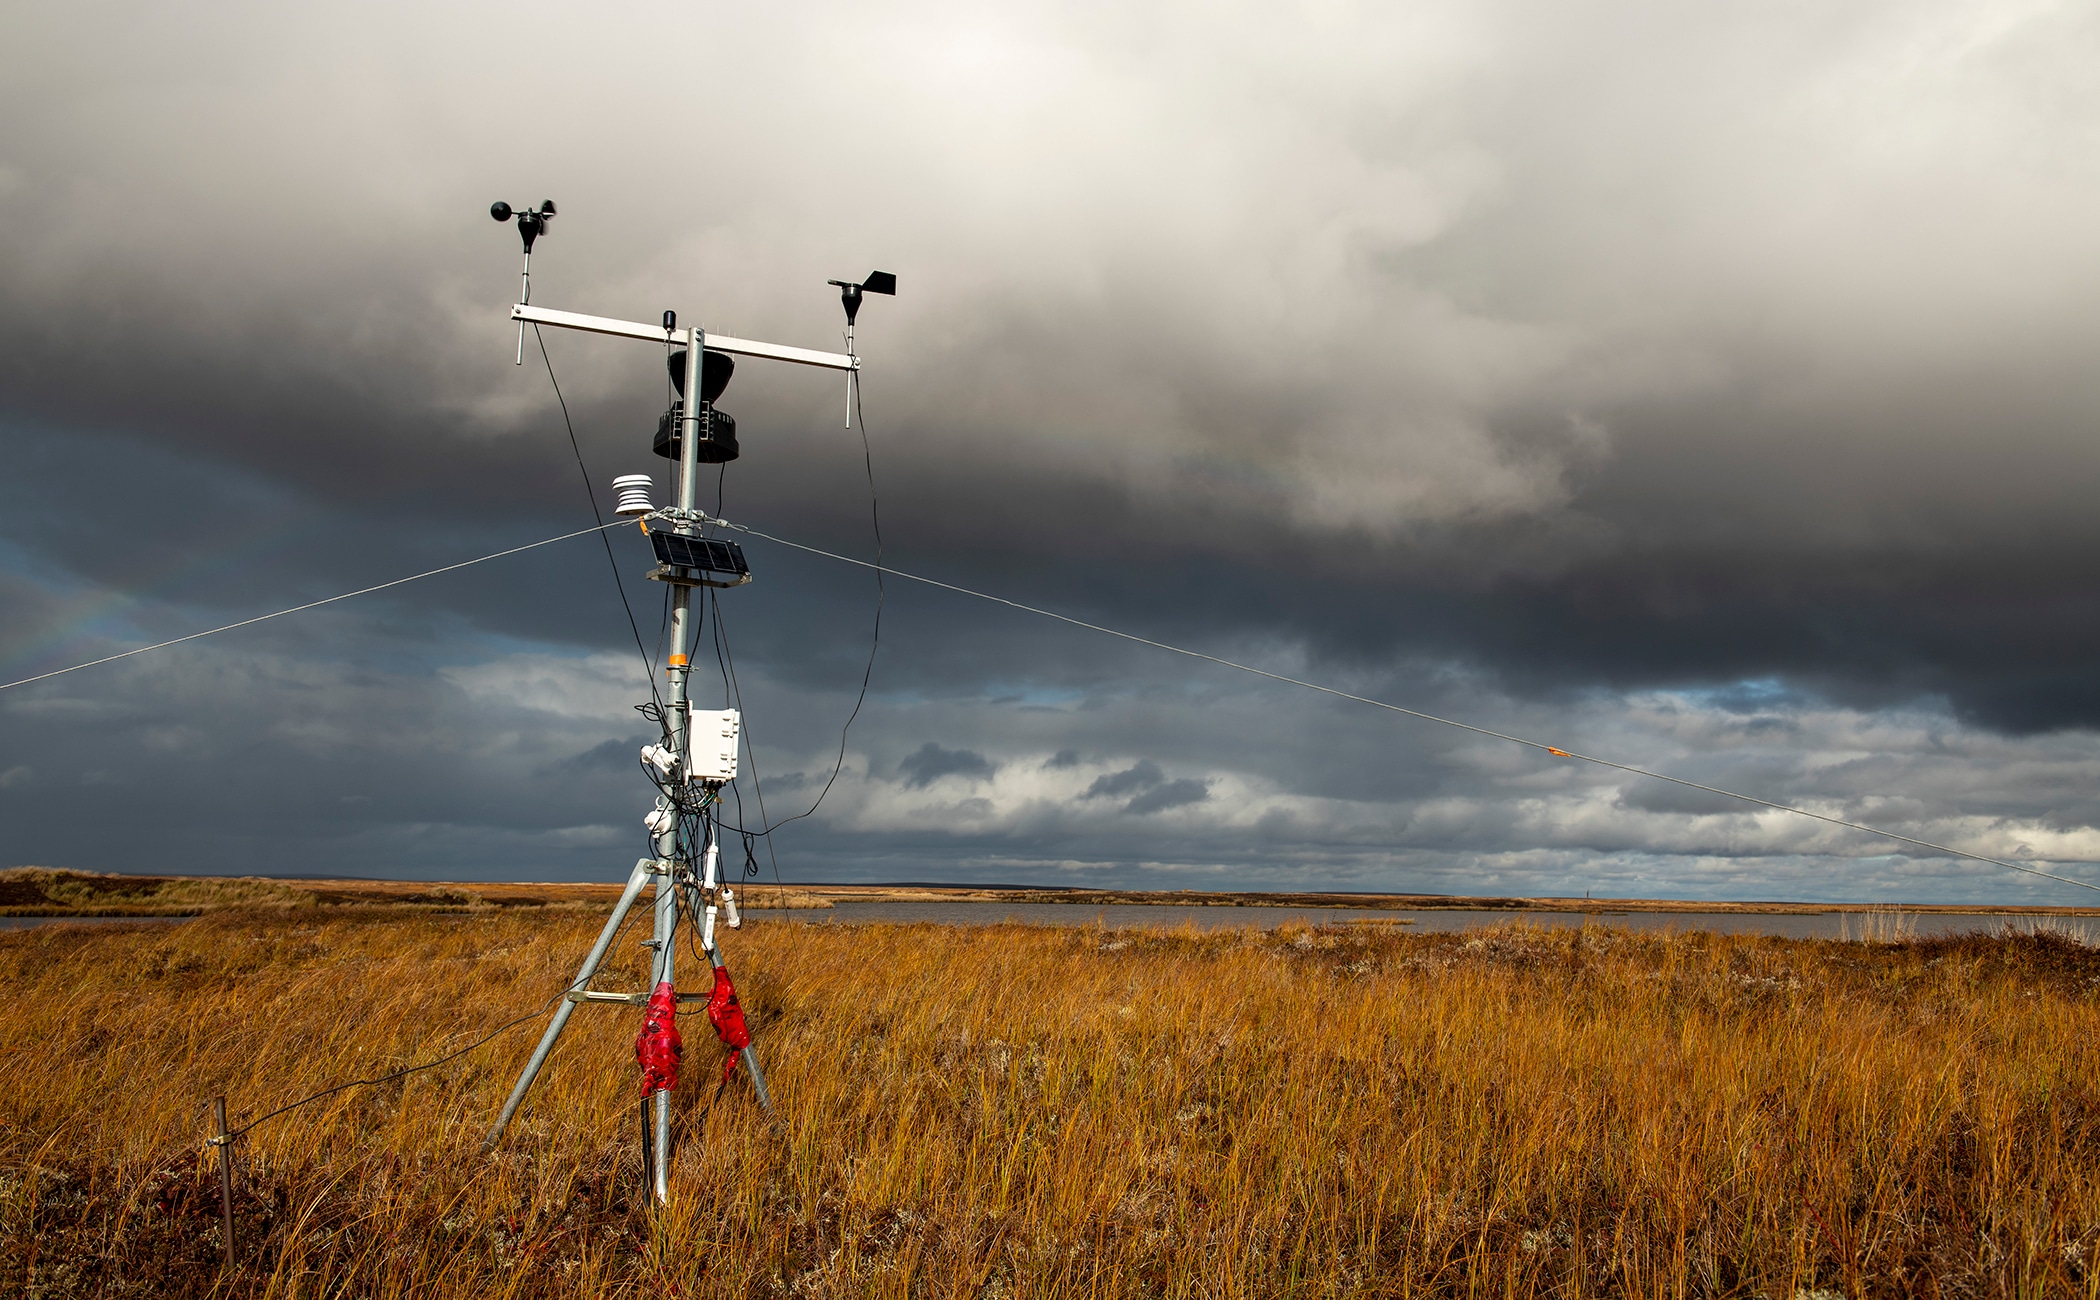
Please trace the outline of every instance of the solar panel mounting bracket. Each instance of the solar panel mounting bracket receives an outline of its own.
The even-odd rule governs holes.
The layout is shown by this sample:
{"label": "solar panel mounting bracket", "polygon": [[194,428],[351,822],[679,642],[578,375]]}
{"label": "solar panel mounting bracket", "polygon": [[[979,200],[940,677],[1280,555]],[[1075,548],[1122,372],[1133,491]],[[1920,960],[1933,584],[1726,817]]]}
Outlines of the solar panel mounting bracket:
{"label": "solar panel mounting bracket", "polygon": [[754,578],[749,572],[730,578],[711,576],[710,572],[669,565],[658,565],[647,572],[646,578],[679,586],[697,586],[717,588],[731,588],[749,584]]}

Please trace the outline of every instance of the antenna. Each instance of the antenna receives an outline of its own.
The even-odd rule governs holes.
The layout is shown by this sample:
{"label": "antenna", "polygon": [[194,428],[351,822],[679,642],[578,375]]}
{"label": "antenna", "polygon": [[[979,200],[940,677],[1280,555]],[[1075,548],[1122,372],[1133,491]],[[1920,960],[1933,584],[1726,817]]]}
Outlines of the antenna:
{"label": "antenna", "polygon": [[[530,208],[515,213],[518,229],[522,240],[524,261],[520,297],[520,302],[529,302],[530,286],[530,260],[535,240],[546,231],[547,223],[556,216],[556,204],[549,198],[536,208]],[[497,201],[490,206],[490,216],[499,223],[507,223],[513,219],[513,210],[507,202]],[[525,323],[521,319],[518,329],[515,364],[522,365],[522,345]]]}
{"label": "antenna", "polygon": [[[860,283],[829,279],[826,283],[841,288],[841,299],[847,322],[846,338],[848,356],[856,356],[854,342],[855,323],[865,292],[894,297],[896,290],[896,277],[891,272],[873,271]],[[846,413],[845,428],[852,429],[856,387],[858,365],[847,373]]]}
{"label": "antenna", "polygon": [[[771,1098],[715,934],[718,913],[736,930],[742,924],[733,889],[719,879],[718,805],[721,789],[737,776],[739,713],[692,709],[689,691],[693,590],[742,586],[753,579],[740,545],[710,533],[721,522],[696,508],[699,466],[737,459],[736,422],[715,406],[734,374],[738,356],[846,371],[850,385],[861,364],[851,350],[851,325],[862,292],[894,294],[895,276],[880,271],[846,290],[849,350],[844,355],[706,333],[699,325],[681,328],[674,310],[648,324],[546,309],[529,304],[529,253],[555,212],[551,201],[516,215],[527,261],[519,299],[510,312],[521,331],[530,323],[663,346],[676,400],[659,420],[653,450],[678,464],[672,506],[651,507],[649,475],[624,475],[614,480],[618,514],[637,518],[658,563],[646,576],[670,585],[669,698],[660,709],[661,741],[642,750],[641,767],[658,792],[646,822],[653,856],[637,860],[618,901],[482,1146],[491,1150],[519,1107],[577,1005],[606,1002],[645,1009],[635,1053],[643,1071],[644,1134],[657,1202],[667,1200],[670,1160],[670,1102],[683,1049],[675,1021],[680,1005],[704,1002],[709,1021],[729,1052],[723,1079],[743,1060],[760,1103],[770,1109]],[[629,911],[645,887],[652,887],[654,925],[649,992],[617,993],[590,988]],[[699,943],[714,971],[708,993],[678,993],[674,976],[675,939],[681,924],[697,926]],[[511,220],[512,208],[500,201],[489,210],[498,222]]]}

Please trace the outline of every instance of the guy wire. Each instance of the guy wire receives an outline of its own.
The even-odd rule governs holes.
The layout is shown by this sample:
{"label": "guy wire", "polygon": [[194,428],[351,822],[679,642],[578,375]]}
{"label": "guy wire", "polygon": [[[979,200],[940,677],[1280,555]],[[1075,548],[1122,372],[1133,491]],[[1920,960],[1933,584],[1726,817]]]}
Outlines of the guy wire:
{"label": "guy wire", "polygon": [[108,663],[292,614],[309,610],[556,543],[619,526],[625,522],[616,520],[615,524],[577,530],[426,571],[163,641],[21,679],[0,684],[0,690],[22,686],[75,671]]}
{"label": "guy wire", "polygon": [[1567,758],[1718,795],[1969,860],[1976,861],[2100,892],[2097,884],[1805,809],[1554,746],[1545,742],[1509,734],[1412,709],[1103,626],[1001,597],[798,543],[723,520],[714,521],[724,527],[811,554],[892,575],[940,589],[1007,606],[1095,632],[1423,720],[1540,750],[1557,757]]}

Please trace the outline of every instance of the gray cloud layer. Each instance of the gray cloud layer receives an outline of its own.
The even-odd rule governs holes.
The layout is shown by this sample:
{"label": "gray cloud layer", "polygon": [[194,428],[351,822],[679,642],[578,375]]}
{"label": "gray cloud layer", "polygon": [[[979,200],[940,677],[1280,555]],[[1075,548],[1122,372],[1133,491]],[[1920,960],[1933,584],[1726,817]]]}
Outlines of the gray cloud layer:
{"label": "gray cloud layer", "polygon": [[[893,268],[905,290],[862,316],[891,559],[1100,619],[1479,715],[1621,742],[1627,755],[2037,856],[2084,857],[2094,679],[2100,234],[2098,18],[2077,9],[1948,3],[1726,12],[1602,3],[1358,7],[654,8],[27,8],[0,19],[0,432],[10,452],[0,543],[0,661],[14,674],[573,527],[582,505],[543,374],[509,365],[516,241],[478,214],[491,198],[563,204],[537,263],[535,301],[646,320],[670,306],[719,330],[827,346],[839,327],[823,278]],[[1273,868],[1347,881],[1634,879],[1648,892],[1823,888],[1810,863],[1883,852],[1856,839],[1486,757],[1442,739],[930,597],[894,597],[891,645],[832,807],[797,834],[810,869],[881,874],[1059,871],[1072,862],[1262,878]],[[0,699],[0,801],[13,859],[112,864],[148,840],[196,867],[252,849],[421,870],[585,869],[633,799],[614,660],[627,634],[600,557],[575,548],[332,616],[318,649],[290,630]],[[729,614],[789,772],[825,770],[865,643],[866,578],[772,554]],[[865,553],[859,453],[828,379],[746,365],[730,392],[747,451],[727,477],[729,514]],[[650,348],[549,336],[596,477],[644,468],[662,381]],[[1879,864],[1859,879],[1961,891],[1936,865]],[[183,798],[85,794],[118,779]],[[480,684],[537,664],[507,695]],[[90,509],[127,539],[81,530]]]}

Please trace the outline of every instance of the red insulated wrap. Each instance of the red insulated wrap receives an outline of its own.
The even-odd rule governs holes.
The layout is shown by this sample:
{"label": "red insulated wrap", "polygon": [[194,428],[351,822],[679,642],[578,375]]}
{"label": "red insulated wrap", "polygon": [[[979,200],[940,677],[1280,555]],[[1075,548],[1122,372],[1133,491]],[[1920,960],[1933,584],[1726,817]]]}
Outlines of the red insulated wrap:
{"label": "red insulated wrap", "polygon": [[731,1050],[724,1063],[722,1077],[726,1081],[734,1069],[741,1051],[750,1045],[751,1039],[730,975],[726,968],[717,966],[714,970],[715,983],[707,1005],[707,1013],[720,1041]]}
{"label": "red insulated wrap", "polygon": [[660,1091],[675,1090],[683,1051],[681,1037],[675,1023],[676,997],[673,985],[667,981],[658,984],[646,1005],[644,1025],[636,1040],[635,1053],[643,1075],[643,1093],[645,1097]]}

